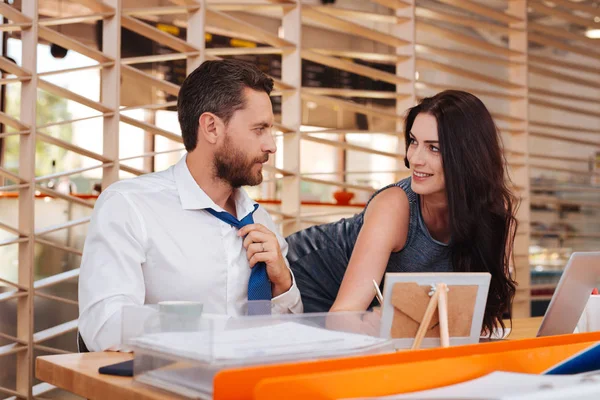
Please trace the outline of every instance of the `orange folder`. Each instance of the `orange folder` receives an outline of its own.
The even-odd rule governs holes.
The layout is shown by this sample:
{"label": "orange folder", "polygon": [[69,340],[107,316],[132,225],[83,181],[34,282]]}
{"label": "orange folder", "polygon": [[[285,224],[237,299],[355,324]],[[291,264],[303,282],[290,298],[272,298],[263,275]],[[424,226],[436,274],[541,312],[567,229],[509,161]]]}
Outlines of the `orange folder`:
{"label": "orange folder", "polygon": [[394,353],[311,361],[289,364],[277,364],[225,370],[218,373],[214,380],[214,400],[287,399],[332,399],[361,396],[384,395],[426,389],[455,383],[478,377],[495,370],[538,373],[600,340],[600,332],[538,338],[411,351],[403,351]]}

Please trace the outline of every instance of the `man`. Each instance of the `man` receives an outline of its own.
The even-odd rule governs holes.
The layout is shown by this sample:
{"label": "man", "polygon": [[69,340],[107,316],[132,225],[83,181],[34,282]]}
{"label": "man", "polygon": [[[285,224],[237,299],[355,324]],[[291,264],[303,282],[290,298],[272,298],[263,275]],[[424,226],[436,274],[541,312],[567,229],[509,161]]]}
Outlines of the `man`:
{"label": "man", "polygon": [[262,166],[277,149],[270,131],[274,120],[269,95],[273,87],[273,80],[248,63],[234,60],[206,61],[187,77],[181,88],[178,99],[178,117],[187,154],[178,163],[167,170],[115,183],[105,190],[96,203],[84,249],[79,282],[79,331],[89,350],[96,351],[114,348],[121,343],[121,309],[127,305],[155,304],[161,301],[187,300],[203,303],[205,312],[235,316],[245,314],[252,296],[266,287],[266,299],[271,299],[271,312],[276,313],[301,313],[303,309],[299,292],[286,260],[287,244],[279,234],[274,233],[276,228],[268,213],[251,200],[241,186],[261,184],[262,180]]}

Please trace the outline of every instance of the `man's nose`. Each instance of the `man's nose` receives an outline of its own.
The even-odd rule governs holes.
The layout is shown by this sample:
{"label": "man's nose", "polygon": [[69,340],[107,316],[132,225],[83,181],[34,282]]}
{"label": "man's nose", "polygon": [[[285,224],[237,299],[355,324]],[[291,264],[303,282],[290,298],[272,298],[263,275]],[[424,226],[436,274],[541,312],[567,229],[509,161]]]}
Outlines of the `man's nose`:
{"label": "man's nose", "polygon": [[277,148],[274,135],[270,134],[265,136],[267,136],[267,138],[262,150],[267,153],[275,153],[277,150]]}

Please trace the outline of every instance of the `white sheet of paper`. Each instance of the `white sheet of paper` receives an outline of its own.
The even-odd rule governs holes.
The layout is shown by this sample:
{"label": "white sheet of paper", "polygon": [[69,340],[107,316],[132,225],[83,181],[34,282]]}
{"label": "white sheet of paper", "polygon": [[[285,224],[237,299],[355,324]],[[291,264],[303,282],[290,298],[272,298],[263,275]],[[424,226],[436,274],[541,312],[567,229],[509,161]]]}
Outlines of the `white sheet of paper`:
{"label": "white sheet of paper", "polygon": [[226,329],[221,331],[175,332],[149,334],[131,340],[132,345],[206,362],[243,362],[261,360],[281,359],[288,357],[300,356],[307,358],[322,355],[348,354],[380,345],[385,345],[389,340],[363,335],[330,330],[293,322],[280,323],[257,327],[238,329]]}
{"label": "white sheet of paper", "polygon": [[600,399],[600,377],[584,379],[585,375],[536,375],[497,371],[479,378],[458,384],[429,390],[389,396],[380,397],[360,398],[364,400],[404,400],[408,399],[431,400],[435,399],[504,400],[531,399],[560,399],[583,398],[593,392]]}
{"label": "white sheet of paper", "polygon": [[[490,338],[489,339],[493,340],[497,340],[504,339],[510,334],[511,330],[512,329],[508,327],[504,329],[504,334],[502,330],[503,329],[494,329]],[[488,337],[486,336],[480,336],[480,339],[488,339]]]}

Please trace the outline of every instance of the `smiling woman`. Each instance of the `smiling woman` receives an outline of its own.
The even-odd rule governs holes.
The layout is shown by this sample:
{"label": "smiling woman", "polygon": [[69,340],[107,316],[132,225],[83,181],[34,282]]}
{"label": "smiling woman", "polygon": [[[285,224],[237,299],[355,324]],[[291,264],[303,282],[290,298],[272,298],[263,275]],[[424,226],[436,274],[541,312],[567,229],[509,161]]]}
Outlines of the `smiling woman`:
{"label": "smiling woman", "polygon": [[503,326],[502,315],[509,310],[515,291],[515,284],[509,274],[509,265],[516,227],[516,220],[513,214],[515,200],[506,183],[500,135],[488,110],[477,97],[463,91],[444,91],[423,101],[409,110],[405,123],[406,165],[411,171],[411,177],[379,190],[371,199],[363,212],[352,218],[298,232],[287,238],[289,246],[288,258],[301,294],[306,312],[365,310],[373,303],[374,294],[372,280],[381,283],[385,272],[488,272],[492,275],[483,324],[484,331],[492,332],[495,327]]}
{"label": "smiling woman", "polygon": [[[412,164],[412,182],[413,190],[418,193],[424,195],[444,192],[444,179],[438,134],[436,118],[430,114],[422,113],[417,116],[409,133],[409,138],[407,147],[406,160],[410,159]],[[407,167],[410,167],[407,162]]]}

